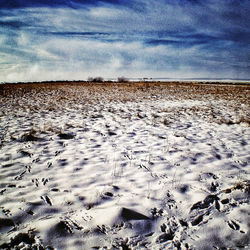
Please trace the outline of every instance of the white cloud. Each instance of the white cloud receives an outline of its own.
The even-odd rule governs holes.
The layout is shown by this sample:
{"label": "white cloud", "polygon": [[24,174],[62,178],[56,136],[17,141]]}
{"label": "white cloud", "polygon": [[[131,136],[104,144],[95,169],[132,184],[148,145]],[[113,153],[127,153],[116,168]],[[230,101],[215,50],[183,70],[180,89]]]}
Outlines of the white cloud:
{"label": "white cloud", "polygon": [[122,10],[118,9],[103,7],[95,7],[90,9],[89,15],[94,17],[95,18],[101,18],[112,19],[117,18],[124,15],[124,12]]}

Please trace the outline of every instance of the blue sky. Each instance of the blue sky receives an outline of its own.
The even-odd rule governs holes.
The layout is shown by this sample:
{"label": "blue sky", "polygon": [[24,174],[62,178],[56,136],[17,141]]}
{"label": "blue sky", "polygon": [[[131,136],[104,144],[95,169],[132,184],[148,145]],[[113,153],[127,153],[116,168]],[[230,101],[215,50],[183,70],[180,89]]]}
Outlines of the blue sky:
{"label": "blue sky", "polygon": [[56,80],[73,80],[86,79],[90,76],[117,77],[121,76],[132,77],[214,78],[241,78],[250,79],[250,1],[246,0],[126,0],[70,0],[11,0],[0,0],[0,82]]}

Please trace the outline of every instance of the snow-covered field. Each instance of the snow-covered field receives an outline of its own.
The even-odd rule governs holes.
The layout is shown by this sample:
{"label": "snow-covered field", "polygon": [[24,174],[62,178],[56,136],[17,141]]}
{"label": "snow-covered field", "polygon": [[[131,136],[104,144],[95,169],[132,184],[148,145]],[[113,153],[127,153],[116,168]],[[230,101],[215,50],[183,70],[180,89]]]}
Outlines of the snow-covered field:
{"label": "snow-covered field", "polygon": [[250,208],[249,204],[250,156],[250,86],[243,86],[160,83],[86,84],[75,83],[61,84],[51,84],[10,85],[0,88],[0,248],[13,249],[105,249],[218,249],[225,248],[236,249],[249,247]]}

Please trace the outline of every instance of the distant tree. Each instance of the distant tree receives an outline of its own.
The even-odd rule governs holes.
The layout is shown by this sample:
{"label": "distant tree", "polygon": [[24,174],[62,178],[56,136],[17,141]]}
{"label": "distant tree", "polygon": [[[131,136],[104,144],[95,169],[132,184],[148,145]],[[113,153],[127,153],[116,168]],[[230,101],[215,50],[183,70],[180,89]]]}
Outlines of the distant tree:
{"label": "distant tree", "polygon": [[129,81],[128,78],[127,78],[123,76],[122,77],[118,77],[117,81],[118,79],[118,82],[128,82]]}
{"label": "distant tree", "polygon": [[104,78],[102,77],[94,77],[94,78],[92,77],[88,77],[88,81],[91,82],[96,82],[94,83],[99,82],[104,82]]}

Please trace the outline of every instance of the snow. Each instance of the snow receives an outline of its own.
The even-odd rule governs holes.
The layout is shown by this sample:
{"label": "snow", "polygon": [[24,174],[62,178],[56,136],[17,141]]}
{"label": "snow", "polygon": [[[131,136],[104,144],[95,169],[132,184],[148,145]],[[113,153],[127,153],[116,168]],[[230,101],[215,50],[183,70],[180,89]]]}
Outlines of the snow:
{"label": "snow", "polygon": [[166,86],[145,83],[116,85],[116,83],[95,85],[77,84],[70,85],[66,84],[13,88],[10,93],[0,95],[0,126],[2,137],[0,152],[0,218],[7,218],[14,222],[14,231],[11,223],[0,227],[0,245],[9,242],[20,232],[26,233],[32,231],[40,244],[58,249],[89,249],[93,248],[122,249],[126,246],[133,249],[171,249],[175,248],[210,249],[245,247],[249,246],[249,168],[250,156],[249,143],[250,139],[249,118],[249,86],[233,87],[229,85],[218,86],[182,85],[167,83]]}

